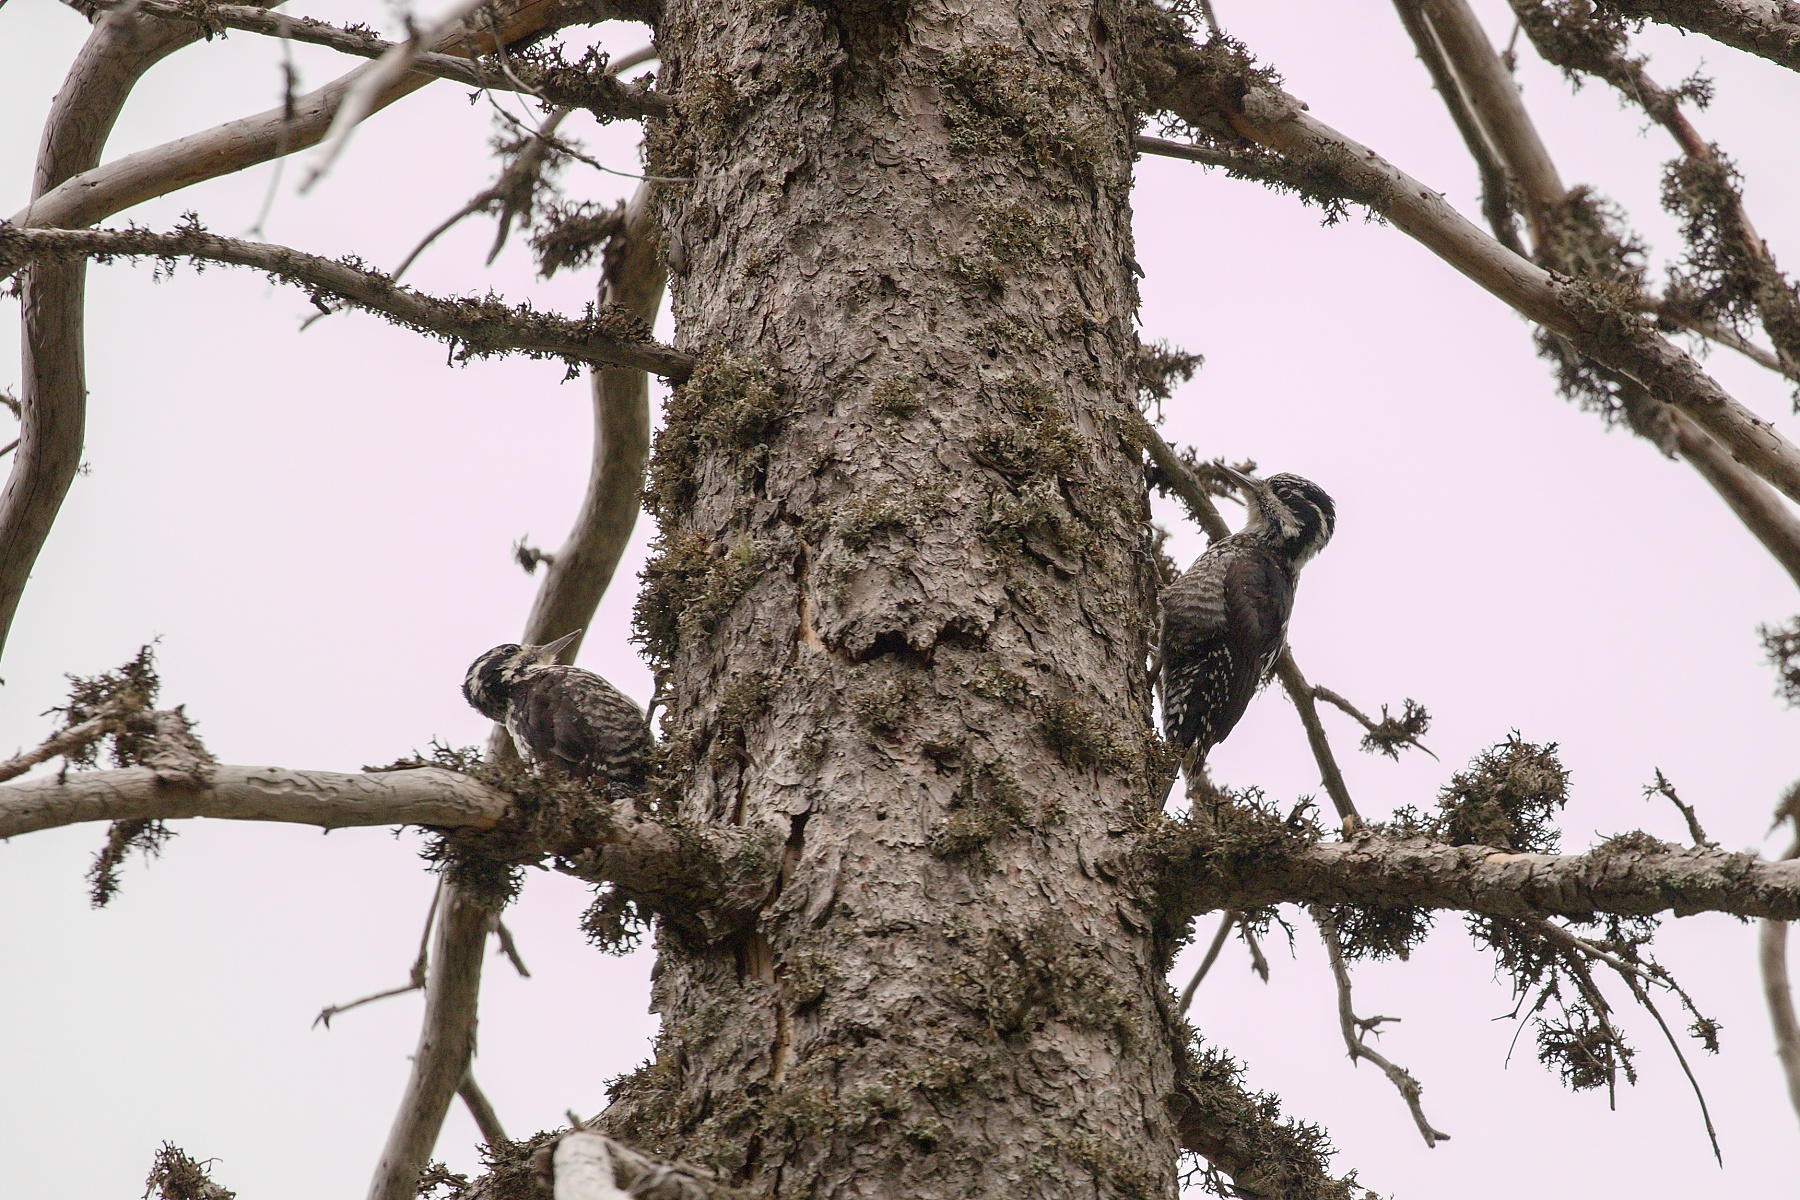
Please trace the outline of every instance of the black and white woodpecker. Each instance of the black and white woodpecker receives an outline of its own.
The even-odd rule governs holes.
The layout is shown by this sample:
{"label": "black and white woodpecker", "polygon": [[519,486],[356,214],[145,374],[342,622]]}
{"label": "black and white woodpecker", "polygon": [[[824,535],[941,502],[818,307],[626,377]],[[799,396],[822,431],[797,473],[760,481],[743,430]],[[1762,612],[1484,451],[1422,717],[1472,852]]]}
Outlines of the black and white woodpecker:
{"label": "black and white woodpecker", "polygon": [[1304,478],[1283,472],[1263,480],[1224,469],[1244,496],[1248,517],[1244,528],[1215,542],[1164,592],[1159,651],[1165,736],[1181,753],[1184,765],[1203,766],[1208,752],[1232,731],[1283,649],[1299,570],[1329,542],[1335,527],[1335,504],[1323,490]]}
{"label": "black and white woodpecker", "polygon": [[522,758],[580,778],[600,775],[615,785],[641,791],[646,781],[653,742],[642,708],[599,675],[581,668],[556,663],[556,655],[579,634],[579,630],[542,646],[503,644],[484,653],[471,664],[463,684],[463,696],[479,713],[505,726]]}

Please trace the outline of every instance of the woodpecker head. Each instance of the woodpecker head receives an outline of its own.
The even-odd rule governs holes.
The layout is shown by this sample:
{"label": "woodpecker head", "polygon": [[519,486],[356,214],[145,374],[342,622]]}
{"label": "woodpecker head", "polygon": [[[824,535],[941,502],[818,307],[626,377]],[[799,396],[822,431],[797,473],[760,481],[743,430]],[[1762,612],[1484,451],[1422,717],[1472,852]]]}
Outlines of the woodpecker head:
{"label": "woodpecker head", "polygon": [[1225,468],[1227,474],[1243,493],[1248,514],[1245,532],[1274,543],[1297,571],[1326,545],[1335,530],[1335,504],[1323,490],[1308,480],[1290,473],[1280,473],[1263,480]]}
{"label": "woodpecker head", "polygon": [[583,632],[578,629],[546,645],[534,646],[507,643],[497,646],[478,657],[467,671],[463,685],[463,693],[468,703],[484,716],[495,721],[505,721],[505,710],[514,688],[533,672],[555,663],[558,653]]}

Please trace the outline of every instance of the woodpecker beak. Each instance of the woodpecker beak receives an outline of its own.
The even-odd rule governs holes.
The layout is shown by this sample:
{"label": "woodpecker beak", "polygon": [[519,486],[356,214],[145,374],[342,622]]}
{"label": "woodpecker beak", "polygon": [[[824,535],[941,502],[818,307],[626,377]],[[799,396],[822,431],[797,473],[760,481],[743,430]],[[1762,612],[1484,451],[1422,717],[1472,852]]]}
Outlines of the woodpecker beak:
{"label": "woodpecker beak", "polygon": [[535,656],[539,661],[549,663],[555,661],[562,650],[582,634],[583,630],[579,628],[558,639],[535,648]]}
{"label": "woodpecker beak", "polygon": [[1239,472],[1221,462],[1217,468],[1247,495],[1260,491],[1264,486],[1263,482],[1252,476]]}

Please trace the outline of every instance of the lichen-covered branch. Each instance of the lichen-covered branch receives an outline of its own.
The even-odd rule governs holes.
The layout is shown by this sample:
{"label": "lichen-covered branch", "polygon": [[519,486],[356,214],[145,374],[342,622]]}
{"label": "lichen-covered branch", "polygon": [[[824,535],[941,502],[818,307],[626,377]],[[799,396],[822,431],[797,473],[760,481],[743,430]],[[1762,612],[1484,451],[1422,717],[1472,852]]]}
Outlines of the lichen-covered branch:
{"label": "lichen-covered branch", "polygon": [[1567,340],[1582,353],[1683,409],[1739,460],[1793,499],[1800,500],[1800,451],[1765,420],[1738,403],[1688,355],[1659,336],[1652,324],[1600,286],[1555,274],[1529,262],[1466,220],[1438,193],[1308,113],[1300,102],[1271,84],[1239,50],[1215,43],[1196,48],[1173,23],[1146,36],[1139,58],[1140,72],[1156,105],[1198,130],[1264,147],[1306,167],[1330,197],[1349,197],[1385,218],[1515,310]]}
{"label": "lichen-covered branch", "polygon": [[[1242,1084],[1242,1069],[1224,1053],[1191,1042],[1180,1050],[1176,1090],[1169,1100],[1181,1149],[1206,1159],[1209,1188],[1215,1195],[1244,1197],[1250,1200],[1373,1200],[1374,1194],[1358,1184],[1354,1171],[1340,1178],[1329,1169],[1333,1148],[1326,1133],[1317,1125],[1281,1117],[1279,1102],[1269,1094],[1252,1092]],[[1229,1186],[1217,1177],[1220,1172],[1230,1176]]]}
{"label": "lichen-covered branch", "polygon": [[1639,833],[1616,838],[1584,854],[1511,853],[1488,847],[1366,834],[1350,841],[1316,842],[1285,823],[1250,820],[1208,829],[1197,823],[1170,822],[1147,850],[1159,897],[1174,919],[1222,908],[1250,909],[1281,903],[1370,906],[1381,910],[1411,907],[1511,917],[1688,914],[1712,912],[1790,920],[1800,917],[1800,862],[1773,862],[1748,854],[1664,844]]}
{"label": "lichen-covered branch", "polygon": [[83,258],[147,257],[165,261],[179,258],[252,267],[303,289],[318,304],[334,299],[374,312],[401,326],[445,340],[460,360],[514,352],[533,358],[556,358],[572,364],[623,365],[678,379],[692,371],[693,358],[653,340],[644,321],[615,307],[595,308],[580,321],[509,304],[493,296],[452,299],[433,297],[395,283],[387,276],[352,261],[330,260],[282,246],[219,236],[190,222],[165,235],[147,230],[70,230],[22,228],[0,221],[0,271],[11,271],[26,261]]}
{"label": "lichen-covered branch", "polygon": [[1648,20],[1694,32],[1800,72],[1800,5],[1791,0],[1596,0],[1595,9],[1632,20]]}

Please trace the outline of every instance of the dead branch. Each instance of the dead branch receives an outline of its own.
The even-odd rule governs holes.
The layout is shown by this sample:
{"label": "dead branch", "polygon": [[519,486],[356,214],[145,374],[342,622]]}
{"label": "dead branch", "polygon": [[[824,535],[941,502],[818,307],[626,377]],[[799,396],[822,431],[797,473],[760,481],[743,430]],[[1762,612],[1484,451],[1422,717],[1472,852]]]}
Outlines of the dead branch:
{"label": "dead branch", "polygon": [[[1428,0],[1431,11],[1445,14],[1447,22],[1463,29],[1462,35],[1449,43],[1455,49],[1450,66],[1458,76],[1487,79],[1489,83],[1477,92],[1476,114],[1525,194],[1528,208],[1541,213],[1557,212],[1568,196],[1517,90],[1464,0]],[[1672,412],[1675,443],[1683,458],[1711,485],[1771,554],[1800,582],[1800,521],[1763,480],[1740,464],[1688,415]],[[1715,328],[1699,331],[1720,341],[1728,334],[1745,353],[1757,350],[1727,329]],[[1546,251],[1546,228],[1533,225],[1533,241],[1540,255]],[[1781,371],[1784,365],[1771,354],[1766,365]]]}
{"label": "dead branch", "polygon": [[[204,28],[227,28],[322,46],[349,55],[377,60],[407,44],[390,42],[363,28],[343,27],[305,17],[290,16],[243,5],[208,3],[204,0],[129,0],[135,12],[168,20],[195,23]],[[532,79],[527,68],[526,90],[549,105],[588,109],[599,119],[641,119],[667,115],[673,107],[666,97],[649,88],[622,84],[608,85],[598,73],[583,87],[572,87],[553,77]],[[490,74],[467,57],[419,49],[402,70],[483,89],[520,90],[518,84],[504,72]],[[384,78],[370,93],[370,107],[363,118],[380,106],[373,103],[400,79],[398,74]],[[423,41],[439,45],[463,39],[463,30],[453,28],[435,39],[427,37]],[[638,64],[620,61],[609,74]],[[367,88],[374,72],[364,75],[358,84]]]}
{"label": "dead branch", "polygon": [[1800,916],[1800,862],[1769,861],[1750,854],[1669,845],[1638,835],[1605,843],[1588,853],[1563,855],[1504,852],[1493,848],[1364,834],[1352,840],[1275,847],[1262,840],[1222,836],[1186,827],[1147,844],[1145,861],[1171,917],[1231,907],[1248,910],[1282,903],[1426,908],[1498,916],[1591,918],[1601,914],[1648,915],[1673,911],[1678,917],[1707,911],[1790,920]]}
{"label": "dead branch", "polygon": [[451,1102],[466,1079],[474,1047],[483,948],[495,909],[467,889],[445,886],[426,989],[426,1007],[414,1063],[399,1110],[369,1189],[369,1200],[414,1200],[418,1176],[430,1155]]}
{"label": "dead branch", "polygon": [[685,1163],[656,1161],[622,1143],[589,1130],[571,1113],[572,1129],[534,1155],[534,1164],[540,1164],[551,1180],[554,1200],[622,1200],[629,1197],[643,1197],[647,1200],[734,1200],[743,1193],[720,1182],[712,1173]]}
{"label": "dead branch", "polygon": [[1480,181],[1482,211],[1497,239],[1517,253],[1525,254],[1517,233],[1513,201],[1515,187],[1506,165],[1475,111],[1473,101],[1449,62],[1443,44],[1423,10],[1422,0],[1394,0],[1396,11],[1445,106],[1476,165]]}
{"label": "dead branch", "polygon": [[[649,442],[648,381],[643,370],[596,369],[593,374],[596,427],[595,451],[588,489],[568,539],[550,563],[526,623],[522,641],[538,645],[587,627],[614,573],[637,517]],[[625,235],[604,272],[602,300],[650,324],[660,304],[665,281],[650,202],[652,184],[642,184],[628,208]],[[412,1156],[396,1165],[384,1157],[370,1200],[410,1200],[401,1184],[416,1179],[437,1137],[444,1112],[407,1103],[397,1115],[389,1146],[406,1145]],[[614,881],[627,890],[644,883],[661,896],[672,878],[665,865],[644,873],[631,863],[636,853],[603,846],[570,855],[567,868],[597,883],[620,872]],[[486,755],[491,762],[516,759],[516,750],[503,726],[490,732]],[[408,1092],[425,1088],[423,1078],[441,1069],[426,1053],[430,1014]],[[756,881],[740,897],[752,913],[766,895],[771,881],[753,866],[745,877]],[[459,952],[479,958],[486,940],[465,929]],[[674,836],[662,848],[691,858],[692,845]],[[700,868],[712,887],[722,879],[716,863]],[[632,810],[637,836],[658,837]],[[565,661],[572,661],[579,647],[579,637],[564,650]]]}
{"label": "dead branch", "polygon": [[1565,190],[1552,159],[1523,106],[1515,82],[1489,42],[1481,25],[1466,0],[1420,0],[1420,4],[1477,116],[1509,168],[1509,174],[1525,201],[1525,212],[1533,244],[1541,247],[1549,240],[1557,205]]}
{"label": "dead branch", "polygon": [[444,884],[440,876],[430,903],[417,954],[409,972],[408,983],[361,997],[344,1005],[329,1005],[320,1012],[313,1023],[314,1027],[322,1025],[328,1030],[333,1017],[373,1002],[423,989],[427,982],[431,934],[442,896]]}
{"label": "dead branch", "polygon": [[1800,5],[1790,0],[1597,0],[1595,8],[1631,19],[1644,19],[1706,35],[1721,43],[1767,59],[1792,70],[1800,71]]}
{"label": "dead branch", "polygon": [[[51,187],[46,187],[12,219],[14,224],[80,228],[145,201],[308,148],[323,138],[346,94],[373,65],[365,65],[282,106],[125,156],[98,168],[91,163]],[[494,0],[500,15],[499,36],[507,45],[569,25],[594,19],[594,8],[566,0]],[[492,36],[480,31],[464,42],[459,36],[432,47],[439,52],[486,54],[497,46]],[[431,77],[414,73],[397,80],[373,105],[377,110],[428,84]],[[191,40],[192,30],[166,24],[162,27]]]}
{"label": "dead branch", "polygon": [[151,766],[78,772],[0,786],[0,839],[78,823],[123,820],[172,820],[199,817],[308,824],[328,829],[392,824],[489,830],[500,822],[512,801],[508,795],[467,776],[436,768],[350,774],[259,766],[220,765],[206,786],[173,787]]}
{"label": "dead branch", "polygon": [[297,189],[304,194],[327,172],[346,146],[355,126],[373,111],[376,99],[407,74],[420,55],[427,47],[453,35],[466,38],[469,32],[463,28],[464,22],[487,0],[453,0],[448,9],[429,26],[402,43],[390,44],[376,61],[374,67],[357,81],[346,94]]}
{"label": "dead branch", "polygon": [[[648,376],[641,370],[604,366],[591,372],[596,436],[589,479],[579,512],[563,545],[547,560],[547,569],[523,633],[526,643],[541,643],[588,625],[625,551],[637,519],[650,443]],[[615,240],[603,273],[601,302],[630,313],[647,325],[654,322],[662,300],[665,276],[653,206],[654,184],[643,183],[627,204],[623,235]]]}
{"label": "dead branch", "polygon": [[58,732],[33,749],[0,763],[0,781],[6,781],[23,774],[32,767],[49,759],[89,746],[107,736],[122,730],[127,717],[145,710],[149,706],[145,698],[134,693],[127,693],[111,700],[99,715]]}
{"label": "dead branch", "polygon": [[[24,314],[19,444],[0,498],[0,644],[3,648],[26,583],[65,495],[80,466],[86,414],[83,293],[85,262],[46,264],[23,283],[21,309]],[[122,15],[93,29],[57,94],[43,133],[32,189],[34,199],[94,166],[134,84],[156,62],[198,39],[197,31],[173,28],[142,18]]]}
{"label": "dead branch", "polygon": [[477,1083],[471,1067],[465,1073],[457,1093],[464,1103],[488,1146],[496,1151],[509,1146],[509,1140],[496,1111]]}
{"label": "dead branch", "polygon": [[1320,931],[1336,986],[1339,1024],[1351,1061],[1364,1060],[1371,1062],[1388,1077],[1405,1102],[1428,1148],[1433,1147],[1440,1141],[1450,1140],[1450,1136],[1434,1128],[1423,1113],[1421,1102],[1421,1085],[1409,1071],[1397,1065],[1367,1044],[1367,1035],[1378,1034],[1378,1025],[1399,1019],[1379,1016],[1368,1018],[1357,1017],[1353,1007],[1350,976],[1345,961],[1340,933],[1329,909],[1314,904],[1309,911]]}
{"label": "dead branch", "polygon": [[1276,672],[1290,701],[1299,715],[1324,785],[1338,814],[1340,825],[1345,836],[1351,836],[1362,827],[1362,820],[1350,795],[1314,702],[1314,693],[1293,657],[1291,647],[1284,647],[1276,663]]}
{"label": "dead branch", "polygon": [[[1800,1117],[1800,1018],[1796,1015],[1787,961],[1788,921],[1764,918],[1759,927],[1759,962],[1765,998],[1769,1010],[1778,1057],[1782,1067],[1792,1107]],[[1800,837],[1783,854],[1784,861],[1800,858]]]}
{"label": "dead branch", "polygon": [[[1541,56],[1573,78],[1599,77],[1669,133],[1686,159],[1693,177],[1705,181],[1704,220],[1716,229],[1719,256],[1760,320],[1788,374],[1800,364],[1800,302],[1749,218],[1730,166],[1716,146],[1703,139],[1682,110],[1683,92],[1667,92],[1648,75],[1642,58],[1630,54],[1623,30],[1610,28],[1592,16],[1552,10],[1540,0],[1509,0],[1518,22]],[[1465,0],[1431,0],[1435,3],[1462,4]]]}
{"label": "dead branch", "polygon": [[1234,910],[1227,910],[1223,915],[1214,937],[1197,969],[1180,995],[1176,1012],[1184,1015],[1191,1004],[1198,987],[1218,958],[1232,929],[1242,919],[1242,914]]}
{"label": "dead branch", "polygon": [[[1647,985],[1661,986],[1675,993],[1684,1005],[1693,1011],[1693,1002],[1661,967],[1631,961],[1612,954],[1551,921],[1537,919],[1531,923],[1545,936],[1571,953],[1607,965],[1624,982],[1638,1004],[1652,1016],[1674,1054],[1696,1098],[1715,1158],[1723,1163],[1717,1136],[1703,1092],[1676,1037],[1647,991]],[[1590,975],[1584,971],[1578,975],[1603,1019],[1606,1011]],[[1622,1044],[1616,1032],[1609,1028],[1609,1035]]]}
{"label": "dead branch", "polygon": [[1683,409],[1740,461],[1793,499],[1800,500],[1800,451],[1766,421],[1737,402],[1688,355],[1659,336],[1652,324],[1593,285],[1552,273],[1522,258],[1466,220],[1438,193],[1308,113],[1299,101],[1262,81],[1226,55],[1210,54],[1176,34],[1165,35],[1141,67],[1155,104],[1198,129],[1225,126],[1234,135],[1307,167],[1333,196],[1351,198],[1385,218],[1518,312],[1566,339],[1583,354]]}
{"label": "dead branch", "polygon": [[1681,800],[1673,784],[1660,769],[1656,767],[1654,782],[1642,789],[1646,799],[1654,795],[1663,795],[1679,810],[1687,825],[1694,846],[1716,846],[1714,842],[1708,839],[1693,806]]}
{"label": "dead branch", "polygon": [[514,352],[533,358],[557,358],[572,364],[619,364],[679,379],[692,371],[692,357],[656,342],[643,322],[617,307],[598,308],[580,321],[535,311],[527,305],[511,306],[496,297],[449,299],[434,297],[394,283],[389,276],[346,261],[334,261],[281,246],[218,236],[191,224],[166,235],[138,229],[89,231],[21,228],[0,221],[0,270],[14,268],[26,261],[88,257],[103,261],[116,257],[178,258],[251,267],[304,289],[317,305],[333,298],[378,314],[397,324],[447,341],[459,360]]}
{"label": "dead branch", "polygon": [[[1394,743],[1413,746],[1437,760],[1437,756],[1418,739],[1400,728],[1403,723],[1387,715],[1387,706],[1383,705],[1383,720],[1377,721],[1363,713],[1341,695],[1321,685],[1313,685],[1312,693],[1315,698],[1327,702],[1350,716],[1365,728],[1370,737],[1365,739],[1364,750],[1370,749],[1370,739],[1378,741],[1391,737]],[[1407,700],[1407,709],[1421,712],[1415,702]]]}

